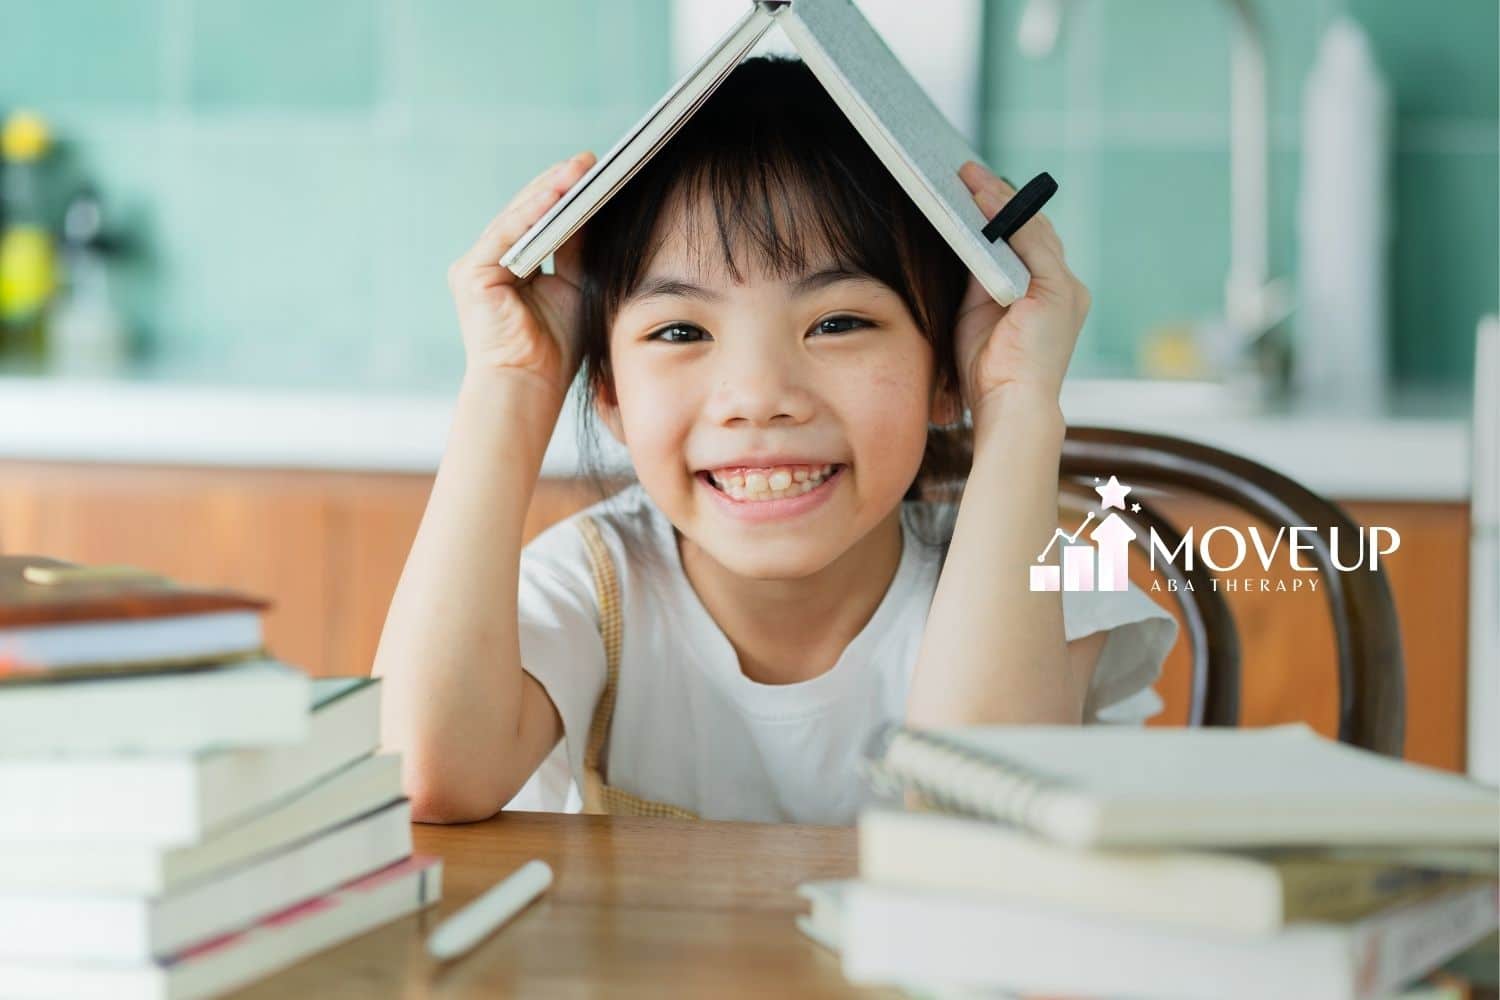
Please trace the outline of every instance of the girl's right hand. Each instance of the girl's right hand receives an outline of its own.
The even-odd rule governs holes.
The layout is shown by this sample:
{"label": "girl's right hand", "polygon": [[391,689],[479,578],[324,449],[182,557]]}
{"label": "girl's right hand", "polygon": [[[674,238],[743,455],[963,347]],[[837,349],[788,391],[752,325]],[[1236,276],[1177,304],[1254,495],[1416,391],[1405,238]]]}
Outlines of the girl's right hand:
{"label": "girl's right hand", "polygon": [[448,280],[461,327],[469,372],[510,371],[538,378],[563,397],[580,363],[576,329],[578,308],[577,235],[555,251],[555,275],[544,275],[539,269],[523,281],[497,262],[510,248],[593,164],[594,154],[585,151],[548,169],[526,185],[485,228],[471,249],[449,267]]}

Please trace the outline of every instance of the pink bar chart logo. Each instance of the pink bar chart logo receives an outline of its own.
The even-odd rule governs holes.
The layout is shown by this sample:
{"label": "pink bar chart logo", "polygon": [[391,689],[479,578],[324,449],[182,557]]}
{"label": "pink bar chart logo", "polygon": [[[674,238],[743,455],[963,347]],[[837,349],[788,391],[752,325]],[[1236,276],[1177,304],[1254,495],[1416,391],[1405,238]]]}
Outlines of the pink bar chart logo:
{"label": "pink bar chart logo", "polygon": [[[1030,570],[1030,591],[1128,591],[1128,551],[1137,534],[1125,520],[1110,509],[1125,510],[1124,498],[1132,488],[1122,483],[1112,474],[1108,482],[1094,488],[1101,498],[1101,511],[1108,512],[1088,535],[1089,541],[1078,541],[1097,515],[1092,511],[1087,513],[1082,523],[1070,534],[1058,527]],[[1055,547],[1061,552],[1058,562],[1047,561]],[[1133,504],[1131,509],[1138,514],[1141,505]]]}

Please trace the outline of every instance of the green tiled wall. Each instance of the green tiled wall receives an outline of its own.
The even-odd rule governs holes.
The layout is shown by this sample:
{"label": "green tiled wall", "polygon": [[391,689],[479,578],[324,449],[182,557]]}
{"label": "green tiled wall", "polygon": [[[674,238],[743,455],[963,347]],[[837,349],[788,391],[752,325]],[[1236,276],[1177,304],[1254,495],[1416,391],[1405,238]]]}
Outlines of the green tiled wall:
{"label": "green tiled wall", "polygon": [[[58,166],[68,175],[94,178],[135,248],[118,270],[119,290],[149,354],[193,369],[250,372],[265,380],[396,384],[445,379],[458,372],[462,354],[443,280],[444,269],[516,188],[545,164],[584,147],[601,151],[669,85],[668,0],[315,0],[0,0],[0,109],[28,105],[51,117],[65,141]],[[1061,46],[1046,59],[1026,60],[1013,43],[1020,0],[988,6],[985,154],[1013,179],[1048,168],[1063,185],[1052,212],[1096,301],[1074,370],[1099,373],[1127,370],[1146,331],[1212,314],[1220,302],[1227,255],[1227,22],[1223,6],[1206,0],[1079,0],[1071,4]],[[1392,269],[1393,360],[1402,379],[1462,383],[1470,378],[1474,320],[1497,299],[1497,22],[1493,0],[1443,0],[1443,19],[1407,0],[1258,0],[1271,39],[1273,272],[1293,274],[1300,85],[1328,17],[1347,8],[1369,29],[1400,108],[1394,163],[1396,254]]]}
{"label": "green tiled wall", "polygon": [[[1023,0],[989,4],[986,151],[1012,177],[1049,168],[1062,187],[1053,213],[1069,246],[1069,260],[1094,291],[1095,308],[1081,341],[1073,370],[1128,371],[1145,332],[1213,316],[1221,306],[1228,259],[1228,122],[1230,33],[1227,5],[1199,0],[1085,0],[1072,4],[1055,52],[1035,61],[1020,55],[1014,40]],[[1407,382],[1467,383],[1472,376],[1475,325],[1481,313],[1496,310],[1500,261],[1500,176],[1497,172],[1498,6],[1491,0],[1443,0],[1435,5],[1383,0],[1255,0],[1267,38],[1271,149],[1271,274],[1296,277],[1295,239],[1302,86],[1324,27],[1336,13],[1349,13],[1366,28],[1397,105],[1392,166],[1394,246],[1390,267],[1391,360],[1395,377]]]}

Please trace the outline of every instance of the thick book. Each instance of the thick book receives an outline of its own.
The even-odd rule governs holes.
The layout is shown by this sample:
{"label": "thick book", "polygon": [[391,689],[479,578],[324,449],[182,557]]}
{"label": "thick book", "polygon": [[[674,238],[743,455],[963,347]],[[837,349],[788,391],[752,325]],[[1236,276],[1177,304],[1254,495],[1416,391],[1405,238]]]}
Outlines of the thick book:
{"label": "thick book", "polygon": [[1454,774],[1384,756],[1323,738],[1303,724],[1260,729],[1015,726],[892,731],[870,759],[870,776],[882,789],[912,791],[938,809],[1012,824],[1050,840],[1075,847],[1264,846],[1496,846],[1500,841],[1500,796],[1495,789]]}
{"label": "thick book", "polygon": [[1349,858],[1321,849],[1268,849],[1238,852],[1143,849],[1084,850],[1057,845],[1013,828],[987,821],[928,812],[881,810],[862,812],[858,822],[859,877],[870,884],[959,892],[987,898],[1065,908],[1076,912],[1243,933],[1269,933],[1299,921],[1350,919],[1431,893],[1436,888],[1479,882],[1491,872],[1492,851],[1475,860],[1478,873],[1415,865],[1393,850],[1384,857]]}
{"label": "thick book", "polygon": [[1002,239],[992,243],[981,234],[987,221],[957,173],[963,161],[980,159],[849,0],[758,0],[681,79],[582,176],[539,221],[520,237],[499,262],[518,276],[526,277],[574,233],[647,162],[696,111],[767,31],[779,26],[797,52],[881,162],[977,279],[1000,304],[1009,304],[1025,293],[1030,277],[1023,263]]}
{"label": "thick book", "polygon": [[211,748],[296,744],[307,736],[310,680],[303,672],[277,660],[259,659],[232,662],[200,670],[80,679],[65,683],[0,685],[0,755],[51,753],[167,753]]}
{"label": "thick book", "polygon": [[40,890],[55,894],[77,893],[159,896],[269,854],[399,800],[402,796],[399,754],[375,754],[352,763],[303,792],[247,820],[191,845],[163,846],[106,838],[97,839],[55,838],[0,840],[0,893],[21,890]]}
{"label": "thick book", "polygon": [[68,838],[102,838],[156,845],[179,845],[197,842],[305,790],[378,747],[379,681],[371,678],[315,679],[307,739],[294,745],[251,749],[220,749],[188,753],[139,755],[82,755],[0,758],[0,844],[9,839]]}
{"label": "thick book", "polygon": [[1147,996],[1161,1000],[1261,1000],[1268,997],[1315,997],[1321,1000],[1376,1000],[1421,976],[1491,932],[1497,927],[1497,885],[1493,883],[1451,890],[1349,923],[1305,923],[1266,936],[1167,928],[1138,922],[1103,919],[1035,905],[986,901],[960,894],[927,892],[853,883],[845,888],[839,924],[845,975],[860,984],[918,983],[931,987],[989,988],[1089,996]]}
{"label": "thick book", "polygon": [[270,606],[264,599],[229,590],[185,586],[152,574],[113,572],[40,556],[0,556],[0,684],[65,676],[186,668],[236,657],[245,657],[263,650],[262,613]]}
{"label": "thick book", "polygon": [[341,884],[400,861],[411,854],[410,806],[403,800],[261,858],[161,896],[136,897],[107,894],[62,894],[37,891],[0,893],[0,958],[52,961],[131,962],[164,959],[209,940],[246,927],[264,917],[327,892]]}
{"label": "thick book", "polygon": [[0,960],[0,979],[8,993],[42,1000],[188,1000],[216,996],[263,978],[290,965],[422,909],[442,899],[442,862],[436,857],[416,856],[348,883],[331,892],[267,917],[248,929],[217,939],[162,962],[93,964]]}

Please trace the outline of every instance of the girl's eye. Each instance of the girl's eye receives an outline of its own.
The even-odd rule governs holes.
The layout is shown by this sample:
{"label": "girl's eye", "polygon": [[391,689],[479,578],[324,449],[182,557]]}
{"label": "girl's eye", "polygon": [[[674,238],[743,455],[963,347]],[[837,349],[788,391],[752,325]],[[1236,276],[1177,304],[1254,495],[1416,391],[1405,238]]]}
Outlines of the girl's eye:
{"label": "girl's eye", "polygon": [[691,343],[707,337],[706,332],[700,328],[687,323],[675,323],[656,330],[647,336],[646,340],[659,340],[669,343]]}
{"label": "girl's eye", "polygon": [[819,321],[816,327],[817,333],[828,334],[836,334],[849,332],[854,329],[871,326],[868,320],[852,316],[833,316]]}

